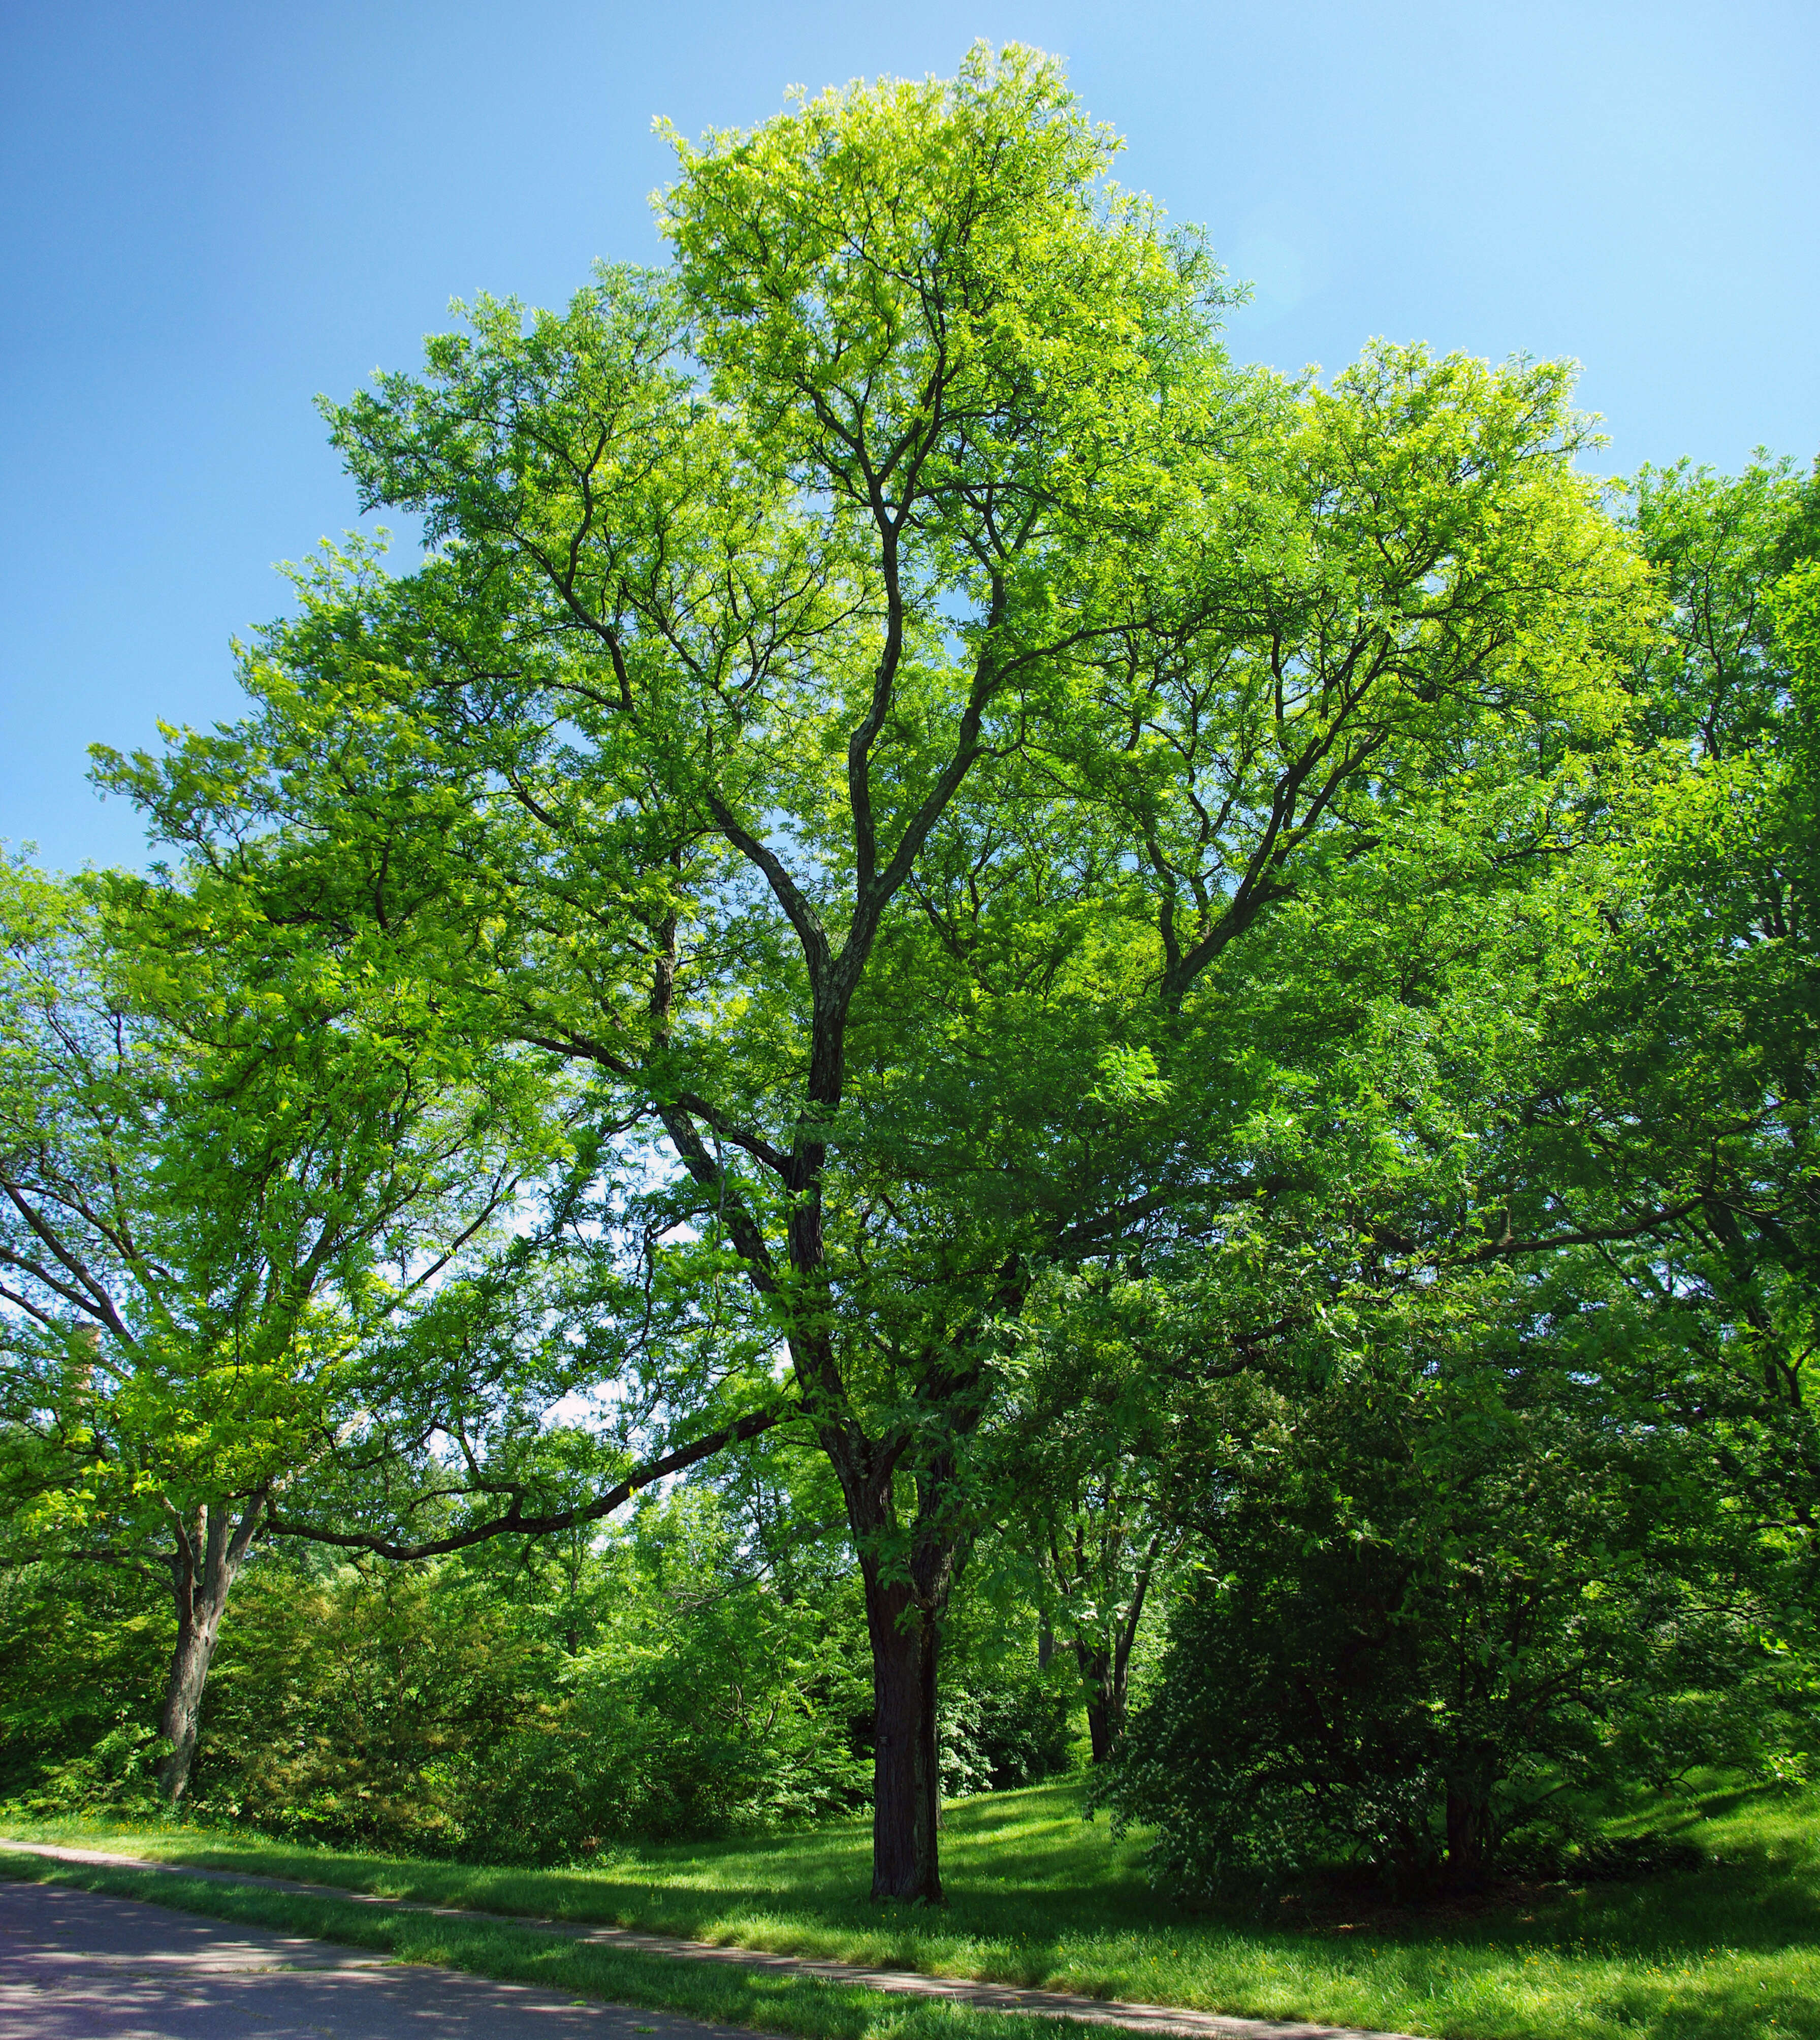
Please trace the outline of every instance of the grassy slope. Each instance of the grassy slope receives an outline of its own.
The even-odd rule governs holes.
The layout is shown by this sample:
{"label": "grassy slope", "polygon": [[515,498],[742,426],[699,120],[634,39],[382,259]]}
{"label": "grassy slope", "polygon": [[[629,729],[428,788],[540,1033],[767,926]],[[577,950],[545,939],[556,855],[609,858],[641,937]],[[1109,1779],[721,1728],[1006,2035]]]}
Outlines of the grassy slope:
{"label": "grassy slope", "polygon": [[[761,1841],[641,1848],[589,1871],[540,1872],[418,1863],[304,1849],[195,1829],[38,1829],[41,1837],[87,1840],[173,1862],[288,1874],[383,1893],[666,1929],[704,1939],[1227,2011],[1300,2016],[1478,2040],[1745,2040],[1745,2036],[1820,2036],[1820,1797],[1715,1792],[1664,1822],[1690,1833],[1719,1859],[1700,1872],[1631,1886],[1597,1886],[1465,1918],[1418,1913],[1298,1928],[1241,1916],[1193,1916],[1167,1904],[1143,1882],[1133,1847],[1078,1820],[1075,1787],[1061,1786],[984,1798],[949,1810],[943,1859],[950,1904],[938,1912],[877,1908],[864,1897],[867,1835],[855,1825]],[[657,1963],[638,1985],[577,1985],[798,2033],[900,2032],[910,2014],[900,2000],[836,2013],[814,1993],[777,1994],[767,2008],[702,1997],[705,1980],[664,1979],[682,1966]],[[304,1924],[293,1901],[267,1899],[258,1916]],[[182,1899],[198,1909],[220,1910],[220,1888],[197,1884]],[[450,1957],[500,1974],[499,1960]]]}

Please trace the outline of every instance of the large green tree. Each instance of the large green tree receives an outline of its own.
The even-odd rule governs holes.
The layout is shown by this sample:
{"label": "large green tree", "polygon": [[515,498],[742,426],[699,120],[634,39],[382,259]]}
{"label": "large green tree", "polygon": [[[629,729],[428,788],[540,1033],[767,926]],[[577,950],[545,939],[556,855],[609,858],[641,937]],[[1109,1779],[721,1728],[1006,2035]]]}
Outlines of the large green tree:
{"label": "large green tree", "polygon": [[[485,301],[409,375],[329,412],[365,501],[421,513],[432,550],[398,578],[365,554],[326,556],[246,661],[257,712],[245,729],[110,769],[166,834],[292,915],[385,927],[397,961],[474,1039],[535,1045],[569,1064],[592,1113],[587,1221],[638,1408],[687,1456],[786,1415],[809,1428],[836,1473],[865,1583],[875,1698],[874,1891],[937,1897],[936,1671],[942,1611],[982,1507],[975,1444],[1003,1381],[1007,1335],[1045,1269],[1125,1252],[1149,1230],[1203,1239],[1271,1190],[1247,1132],[1272,1056],[1302,1053],[1331,1016],[1269,930],[1281,909],[1346,916],[1355,870],[1427,832],[1475,848],[1432,860],[1434,885],[1472,883],[1488,843],[1518,856],[1548,839],[1556,775],[1615,714],[1612,665],[1638,600],[1633,558],[1572,466],[1582,438],[1559,367],[1487,367],[1385,348],[1327,387],[1235,372],[1216,344],[1219,280],[1199,244],[1106,181],[1116,143],[1087,120],[1048,59],[977,49],[953,81],[854,86],[680,153],[659,215],[676,258],[665,272],[607,270],[561,314]],[[421,1548],[394,1522],[334,1532],[394,1552]],[[529,1527],[524,1510],[473,1520],[464,1535]]]}

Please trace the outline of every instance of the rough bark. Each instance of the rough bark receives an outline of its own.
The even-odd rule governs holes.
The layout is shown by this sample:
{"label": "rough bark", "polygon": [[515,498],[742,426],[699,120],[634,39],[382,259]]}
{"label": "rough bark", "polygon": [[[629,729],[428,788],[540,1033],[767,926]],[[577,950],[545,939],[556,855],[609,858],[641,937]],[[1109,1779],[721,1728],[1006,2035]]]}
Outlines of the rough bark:
{"label": "rough bark", "polygon": [[175,1540],[170,1561],[178,1633],[160,1718],[160,1731],[172,1746],[158,1774],[160,1789],[174,1804],[188,1787],[197,1745],[201,1701],[227,1599],[265,1512],[267,1494],[261,1490],[248,1501],[236,1524],[229,1504],[200,1504],[186,1514],[169,1507]]}
{"label": "rough bark", "polygon": [[[939,1867],[940,1789],[937,1706],[940,1628],[966,1540],[954,1509],[955,1460],[951,1452],[937,1452],[913,1475],[916,1512],[907,1522],[898,1514],[899,1489],[912,1481],[900,1468],[912,1437],[902,1429],[881,1441],[870,1437],[847,1410],[821,1427],[820,1439],[840,1479],[865,1589],[874,1695],[874,1897],[936,1904],[942,1896]],[[958,1436],[977,1420],[977,1400],[967,1391],[971,1368],[963,1365],[944,1384],[963,1406],[950,1410]],[[805,1338],[798,1366],[806,1373],[816,1349]],[[825,1367],[832,1357],[824,1350],[817,1358]]]}
{"label": "rough bark", "polygon": [[1092,1763],[1097,1766],[1108,1760],[1122,1725],[1122,1696],[1115,1684],[1111,1653],[1077,1638],[1076,1646],[1077,1662],[1086,1692],[1086,1707]]}
{"label": "rough bark", "polygon": [[939,1767],[936,1714],[939,1619],[906,1585],[878,1583],[869,1574],[866,1580],[866,1608],[874,1666],[875,1733],[873,1897],[937,1903],[942,1897],[939,1868]]}

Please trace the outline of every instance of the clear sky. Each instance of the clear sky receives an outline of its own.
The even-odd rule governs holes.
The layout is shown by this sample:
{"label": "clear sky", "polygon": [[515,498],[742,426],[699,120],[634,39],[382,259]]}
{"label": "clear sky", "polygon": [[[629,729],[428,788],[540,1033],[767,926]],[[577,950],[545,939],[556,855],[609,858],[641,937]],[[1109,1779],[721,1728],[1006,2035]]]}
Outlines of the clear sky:
{"label": "clear sky", "polygon": [[153,743],[157,721],[204,723],[237,713],[229,639],[285,604],[272,565],[356,523],[354,499],[310,403],[317,390],[345,395],[376,366],[410,366],[452,297],[481,288],[544,303],[566,298],[596,257],[658,259],[645,197],[668,173],[653,115],[687,131],[750,123],[779,108],[786,86],[950,70],[973,38],[1025,40],[1063,54],[1087,107],[1129,138],[1121,178],[1209,229],[1218,253],[1258,293],[1231,330],[1242,357],[1337,370],[1376,334],[1485,354],[1571,355],[1585,365],[1581,400],[1606,419],[1611,472],[1681,456],[1734,470],[1760,443],[1807,461],[1820,447],[1820,0],[1130,0],[1120,8],[1045,0],[912,0],[767,6],[714,0],[2,0],[0,40],[0,835],[63,867],[143,858],[136,816],[86,785],[86,744]]}

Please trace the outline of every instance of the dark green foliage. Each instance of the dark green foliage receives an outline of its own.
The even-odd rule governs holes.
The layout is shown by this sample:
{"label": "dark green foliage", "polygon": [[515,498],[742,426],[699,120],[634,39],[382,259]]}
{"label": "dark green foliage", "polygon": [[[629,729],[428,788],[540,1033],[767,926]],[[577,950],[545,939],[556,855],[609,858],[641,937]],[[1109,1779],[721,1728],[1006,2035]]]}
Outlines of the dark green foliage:
{"label": "dark green foliage", "polygon": [[1514,1365],[1453,1369],[1433,1361],[1427,1369],[1366,1368],[1298,1394],[1247,1381],[1219,1400],[1219,1441],[1190,1471],[1189,1509],[1205,1556],[1197,1583],[1176,1611],[1158,1695],[1136,1720],[1105,1794],[1121,1817],[1154,1824],[1158,1875],[1173,1888],[1205,1892],[1271,1886],[1327,1863],[1357,1862],[1408,1890],[1439,1878],[1469,1889],[1493,1870],[1503,1844],[1559,1848],[1588,1792],[1626,1777],[1663,1782],[1701,1759],[1751,1757],[1765,1728],[1771,1661],[1760,1644],[1764,1606],[1750,1585],[1750,1546],[1724,1509],[1708,1453],[1632,1416],[1586,1381]]}
{"label": "dark green foliage", "polygon": [[1070,1756],[1069,1697],[1060,1678],[1043,1676],[1032,1658],[1023,1663],[969,1665],[950,1669],[940,1708],[942,1784],[945,1796],[964,1796],[984,1790],[1003,1790],[1034,1784],[1068,1769]]}

